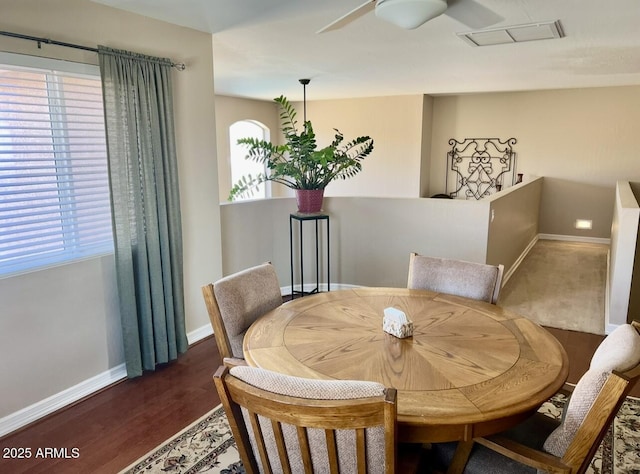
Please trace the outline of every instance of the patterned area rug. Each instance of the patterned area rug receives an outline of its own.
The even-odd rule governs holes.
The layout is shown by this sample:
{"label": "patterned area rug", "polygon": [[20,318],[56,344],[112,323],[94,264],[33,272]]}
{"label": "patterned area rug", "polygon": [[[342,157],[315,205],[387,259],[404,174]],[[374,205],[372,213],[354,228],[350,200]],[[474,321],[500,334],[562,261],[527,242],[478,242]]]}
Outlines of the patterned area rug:
{"label": "patterned area rug", "polygon": [[[121,474],[150,473],[156,474],[169,473],[191,474],[202,473],[241,474],[245,473],[222,406],[219,406],[149,453],[121,472]],[[625,474],[640,473],[640,399],[629,397],[622,406],[611,427],[600,446],[587,472],[591,474]],[[558,394],[543,405],[539,411],[557,419],[561,416],[566,400],[564,395]]]}
{"label": "patterned area rug", "polygon": [[[590,474],[640,474],[640,399],[628,397],[621,407],[610,428],[606,434],[591,463],[586,472]],[[558,394],[544,404],[539,411],[556,419],[560,418],[567,399],[566,395]]]}
{"label": "patterned area rug", "polygon": [[119,474],[151,473],[156,474],[169,473],[192,474],[204,473],[241,474],[245,473],[223,408],[220,405],[135,462]]}

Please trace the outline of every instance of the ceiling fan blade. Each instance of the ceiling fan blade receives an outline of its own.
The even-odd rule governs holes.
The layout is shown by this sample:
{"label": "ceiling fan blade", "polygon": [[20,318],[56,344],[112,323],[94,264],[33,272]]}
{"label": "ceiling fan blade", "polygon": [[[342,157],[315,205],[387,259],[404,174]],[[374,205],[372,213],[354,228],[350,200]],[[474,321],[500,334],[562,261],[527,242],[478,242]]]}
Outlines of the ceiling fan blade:
{"label": "ceiling fan blade", "polygon": [[351,22],[357,19],[375,9],[376,0],[369,0],[362,4],[336,20],[321,29],[316,32],[318,34],[323,33],[329,31],[338,29]]}
{"label": "ceiling fan blade", "polygon": [[493,11],[485,7],[474,0],[449,0],[447,9],[445,14],[451,17],[472,29],[481,29],[489,27],[498,23],[505,19]]}

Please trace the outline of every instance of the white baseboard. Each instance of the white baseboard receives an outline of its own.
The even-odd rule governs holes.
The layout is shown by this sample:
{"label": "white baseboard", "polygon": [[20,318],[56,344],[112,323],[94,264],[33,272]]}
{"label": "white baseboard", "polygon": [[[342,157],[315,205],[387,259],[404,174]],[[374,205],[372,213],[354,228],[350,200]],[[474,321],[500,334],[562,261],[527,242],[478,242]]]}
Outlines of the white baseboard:
{"label": "white baseboard", "polygon": [[502,286],[504,286],[518,268],[524,259],[539,239],[538,235],[534,237],[520,255],[509,270],[505,273],[503,277]]}
{"label": "white baseboard", "polygon": [[[127,377],[125,364],[121,364],[104,372],[51,396],[4,417],[0,419],[0,438],[22,427],[73,403],[106,387]],[[208,324],[186,334],[190,345],[203,339],[213,334],[212,326]]]}
{"label": "white baseboard", "polygon": [[191,345],[209,336],[213,335],[213,329],[210,323],[209,323],[195,330],[188,333],[187,337],[189,345]]}
{"label": "white baseboard", "polygon": [[125,364],[121,364],[65,390],[11,414],[0,419],[0,437],[22,427],[58,410],[126,377],[126,371]]}
{"label": "white baseboard", "polygon": [[601,244],[610,245],[611,241],[610,238],[605,238],[587,237],[572,235],[548,234],[544,234],[540,233],[542,234],[538,234],[539,239],[544,240],[555,240],[588,243]]}

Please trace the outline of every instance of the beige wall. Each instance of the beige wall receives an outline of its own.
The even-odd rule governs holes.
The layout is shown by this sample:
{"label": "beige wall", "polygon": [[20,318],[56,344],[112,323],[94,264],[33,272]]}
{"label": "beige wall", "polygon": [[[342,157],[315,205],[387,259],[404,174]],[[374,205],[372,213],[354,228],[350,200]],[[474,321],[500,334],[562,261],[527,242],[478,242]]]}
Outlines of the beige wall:
{"label": "beige wall", "polygon": [[[350,180],[332,182],[325,191],[328,196],[426,197],[443,191],[449,138],[483,137],[516,138],[517,168],[529,180],[536,176],[544,176],[541,200],[539,233],[594,238],[609,238],[613,213],[615,182],[619,179],[640,180],[640,170],[635,161],[635,124],[640,123],[640,86],[444,96],[409,96],[317,101],[309,100],[307,117],[313,122],[320,146],[331,141],[333,127],[340,129],[348,139],[364,134],[373,136],[376,150],[365,160],[362,173]],[[592,219],[593,230],[575,230],[575,219]],[[279,191],[273,195],[287,196],[287,192]]]}
{"label": "beige wall", "polygon": [[[613,210],[615,182],[620,179],[635,180],[640,179],[640,168],[637,163],[637,125],[640,121],[640,87],[611,87],[586,89],[482,94],[435,97],[431,163],[431,193],[443,192],[446,157],[449,138],[485,137],[516,138],[517,170],[528,176],[544,176],[539,229],[541,233],[609,238]],[[593,219],[593,231],[581,231],[574,229],[574,222],[578,219]]]}
{"label": "beige wall", "polygon": [[231,180],[230,155],[229,128],[233,123],[243,120],[254,120],[269,128],[271,141],[277,144],[279,137],[278,105],[274,102],[246,99],[217,95],[215,99],[218,164],[218,173],[220,202],[226,202],[232,185]]}
{"label": "beige wall", "polygon": [[[481,202],[410,198],[326,197],[323,207],[330,216],[330,238],[331,278],[332,284],[406,287],[409,253],[413,251],[430,255],[459,258],[471,261],[484,262],[486,258],[489,202]],[[282,287],[290,287],[289,214],[295,211],[295,200],[290,197],[225,204],[221,206],[224,269],[225,275],[268,260],[274,264]],[[313,222],[303,223],[305,238],[305,283],[315,283],[315,260],[313,236]],[[326,234],[322,223],[320,229],[320,281],[326,283]],[[294,222],[294,260],[298,269],[298,224]]]}
{"label": "beige wall", "polygon": [[486,258],[489,203],[480,202],[411,198],[382,198],[336,197],[327,199],[325,207],[332,217],[332,257],[335,261],[331,276],[336,282],[370,286],[406,287],[409,256],[410,252],[442,257],[457,258],[468,261],[485,262]]}
{"label": "beige wall", "polygon": [[[484,263],[503,264],[507,274],[536,236],[539,200],[543,179],[539,178],[481,201],[409,198],[326,197],[323,206],[330,217],[330,260],[332,285],[356,285],[406,287],[409,253],[413,251],[424,254]],[[221,208],[224,272],[228,274],[268,260],[274,264],[282,287],[290,287],[289,214],[295,210],[295,200],[291,197],[224,204]],[[303,224],[305,257],[305,284],[315,284],[315,249],[313,221]],[[326,226],[322,222],[319,227],[320,273],[321,284],[327,282]],[[298,275],[298,223],[294,221],[294,263]]]}
{"label": "beige wall", "polygon": [[374,152],[363,161],[363,170],[356,176],[350,179],[334,181],[326,188],[325,196],[419,197],[420,192],[420,173],[423,130],[422,126],[423,108],[423,95],[418,95],[407,96],[336,100],[307,101],[307,118],[312,121],[320,146],[327,146],[334,138],[334,127],[342,132],[346,142],[359,136],[368,135],[374,139]]}
{"label": "beige wall", "polygon": [[[127,13],[84,0],[0,0],[0,30],[43,37],[94,47],[99,44],[164,57],[187,64],[186,72],[173,72],[176,128],[184,243],[184,266],[187,331],[193,331],[209,324],[199,286],[220,277],[221,273],[219,219],[213,81],[213,53],[210,35]],[[112,264],[108,257],[59,267],[0,280],[0,300],[2,304],[0,323],[0,376],[1,383],[0,418],[122,364],[122,357]],[[97,63],[96,54],[43,44],[40,50],[34,42],[0,37],[0,50]]]}
{"label": "beige wall", "polygon": [[516,185],[500,193],[496,193],[488,199],[491,204],[487,254],[486,263],[495,264],[503,264],[505,268],[505,281],[510,277],[515,265],[520,263],[519,259],[522,258],[522,250],[535,242],[538,236],[538,220],[543,184],[546,178],[536,178],[524,183]]}
{"label": "beige wall", "polygon": [[289,214],[295,211],[295,198],[274,198],[268,199],[227,203],[220,205],[221,215],[223,272],[226,275],[269,261],[275,266],[282,287],[290,285],[289,271],[290,267],[289,238]]}
{"label": "beige wall", "polygon": [[0,356],[4,362],[0,366],[2,393],[0,400],[0,418],[91,378],[124,362],[113,255],[95,258],[0,280],[0,300],[2,304],[0,323]]}
{"label": "beige wall", "polygon": [[[374,151],[363,162],[363,170],[356,176],[347,180],[336,180],[325,189],[325,196],[369,196],[392,197],[416,197],[420,195],[421,179],[421,161],[424,151],[430,152],[430,132],[431,99],[418,95],[409,96],[313,101],[307,101],[307,119],[312,122],[319,147],[327,146],[334,138],[336,128],[342,132],[345,138],[344,144],[359,136],[371,136],[374,140]],[[226,201],[230,185],[228,127],[237,120],[244,119],[259,120],[271,128],[271,142],[281,143],[283,139],[280,132],[279,111],[277,104],[268,102],[221,96],[216,96],[216,113],[219,153],[221,157],[218,164],[221,202]],[[280,185],[272,184],[272,197],[293,197],[293,192]],[[303,125],[303,103],[293,102],[297,112],[298,127]]]}

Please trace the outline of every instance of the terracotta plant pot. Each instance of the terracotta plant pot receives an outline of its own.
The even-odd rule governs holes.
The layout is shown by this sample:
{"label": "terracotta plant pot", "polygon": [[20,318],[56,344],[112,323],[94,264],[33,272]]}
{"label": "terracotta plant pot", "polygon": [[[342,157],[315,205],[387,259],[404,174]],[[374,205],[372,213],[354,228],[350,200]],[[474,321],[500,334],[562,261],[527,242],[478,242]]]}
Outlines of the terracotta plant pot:
{"label": "terracotta plant pot", "polygon": [[298,212],[303,213],[316,213],[322,211],[324,189],[314,189],[310,190],[304,189],[295,189]]}

